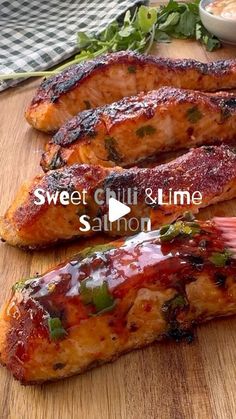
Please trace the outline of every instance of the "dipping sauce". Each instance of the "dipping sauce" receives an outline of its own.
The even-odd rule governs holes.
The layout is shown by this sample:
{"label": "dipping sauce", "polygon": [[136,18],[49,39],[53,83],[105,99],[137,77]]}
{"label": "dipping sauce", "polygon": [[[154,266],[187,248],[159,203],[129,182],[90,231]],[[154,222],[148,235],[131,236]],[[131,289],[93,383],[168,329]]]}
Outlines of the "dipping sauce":
{"label": "dipping sauce", "polygon": [[234,20],[236,21],[236,0],[214,0],[211,2],[205,7],[206,11],[214,15],[224,18]]}

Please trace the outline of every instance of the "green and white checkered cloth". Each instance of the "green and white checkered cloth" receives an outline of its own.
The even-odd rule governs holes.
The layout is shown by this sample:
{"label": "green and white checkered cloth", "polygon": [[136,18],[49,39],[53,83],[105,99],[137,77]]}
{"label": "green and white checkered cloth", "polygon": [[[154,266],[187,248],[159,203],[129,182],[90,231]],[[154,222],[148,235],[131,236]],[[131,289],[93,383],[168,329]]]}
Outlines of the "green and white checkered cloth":
{"label": "green and white checkered cloth", "polygon": [[[24,72],[33,71],[43,71],[65,60],[77,52],[76,39],[76,33],[79,31],[85,31],[89,33],[98,33],[104,29],[108,24],[120,16],[128,9],[136,5],[145,2],[137,0],[32,0],[0,0],[0,73]],[[10,80],[5,82],[0,82],[0,91],[16,84],[22,80]]]}

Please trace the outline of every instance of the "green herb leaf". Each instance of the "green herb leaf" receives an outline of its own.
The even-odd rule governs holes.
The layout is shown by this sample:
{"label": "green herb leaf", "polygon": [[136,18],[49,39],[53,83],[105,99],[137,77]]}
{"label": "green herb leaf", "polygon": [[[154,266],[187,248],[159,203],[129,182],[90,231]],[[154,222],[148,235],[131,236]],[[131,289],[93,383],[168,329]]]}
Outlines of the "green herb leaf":
{"label": "green herb leaf", "polygon": [[200,21],[199,23],[196,24],[196,30],[195,32],[196,40],[198,40],[203,43],[206,47],[207,50],[211,52],[212,51],[221,47],[221,44],[217,37],[216,37],[209,32],[207,30]]}
{"label": "green herb leaf", "polygon": [[128,27],[123,27],[118,33],[120,37],[125,38],[129,37],[129,36],[135,32],[135,28],[134,28],[131,26],[126,26]]}
{"label": "green herb leaf", "polygon": [[[168,34],[170,37],[184,39],[188,38],[195,39],[199,41],[204,45],[205,45],[207,50],[211,51],[220,47],[221,45],[219,40],[213,35],[208,32],[204,27],[201,21],[199,13],[199,6],[200,0],[196,0],[185,3],[170,0],[166,6],[162,6],[160,9],[157,17],[156,30],[161,30]],[[164,37],[163,40],[164,43]]]}
{"label": "green herb leaf", "polygon": [[160,42],[164,42],[168,43],[171,42],[171,38],[168,34],[164,32],[159,29],[156,29],[155,32],[155,38],[154,36],[155,41]]}
{"label": "green herb leaf", "polygon": [[136,67],[134,66],[128,66],[128,72],[131,73],[136,73]]}
{"label": "green herb leaf", "polygon": [[100,34],[99,39],[102,42],[108,42],[112,41],[113,38],[116,34],[118,30],[119,32],[120,25],[115,21],[108,25],[106,29]]}
{"label": "green herb leaf", "polygon": [[[169,1],[166,5],[162,5],[160,8],[160,15],[164,15],[171,12],[178,11],[180,7],[180,5],[177,1],[173,0],[169,0]],[[184,5],[184,9],[185,11],[185,7]],[[180,4],[183,5],[183,3]]]}
{"label": "green herb leaf", "polygon": [[77,35],[77,44],[78,48],[82,49],[87,47],[91,42],[91,39],[86,33],[82,32],[78,32]]}
{"label": "green herb leaf", "polygon": [[143,126],[136,130],[136,135],[141,138],[142,138],[148,135],[152,135],[156,132],[156,128],[150,125],[146,125],[144,126]]}
{"label": "green herb leaf", "polygon": [[148,33],[156,22],[157,16],[157,9],[152,7],[148,7],[141,5],[138,11],[137,17],[137,21],[138,25],[143,33]]}
{"label": "green herb leaf", "polygon": [[186,38],[190,38],[194,37],[195,32],[196,18],[195,14],[191,12],[192,11],[186,9],[183,14],[181,14],[179,21],[179,22],[176,28],[176,32],[181,34],[185,36]]}
{"label": "green herb leaf", "polygon": [[174,26],[178,23],[180,18],[180,14],[178,12],[174,12],[170,14],[169,15],[166,20],[162,23],[159,24],[158,29],[162,31],[169,30],[171,30],[173,26]]}
{"label": "green herb leaf", "polygon": [[186,113],[187,118],[189,122],[194,123],[198,122],[202,117],[203,116],[201,112],[198,108],[199,107],[195,106],[193,107],[188,109]]}
{"label": "green herb leaf", "polygon": [[56,317],[57,318],[51,318],[51,316],[48,320],[48,323],[49,331],[51,339],[56,340],[65,337],[65,336],[67,333],[65,329],[63,327],[60,319]]}

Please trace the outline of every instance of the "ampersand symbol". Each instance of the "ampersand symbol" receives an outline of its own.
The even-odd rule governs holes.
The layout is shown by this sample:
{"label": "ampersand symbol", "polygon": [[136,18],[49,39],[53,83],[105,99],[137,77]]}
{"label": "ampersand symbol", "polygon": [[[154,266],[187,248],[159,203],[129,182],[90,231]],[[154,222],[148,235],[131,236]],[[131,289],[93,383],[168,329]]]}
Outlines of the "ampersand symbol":
{"label": "ampersand symbol", "polygon": [[155,205],[157,201],[157,198],[153,198],[152,195],[152,189],[150,188],[146,188],[145,191],[145,203],[148,205]]}

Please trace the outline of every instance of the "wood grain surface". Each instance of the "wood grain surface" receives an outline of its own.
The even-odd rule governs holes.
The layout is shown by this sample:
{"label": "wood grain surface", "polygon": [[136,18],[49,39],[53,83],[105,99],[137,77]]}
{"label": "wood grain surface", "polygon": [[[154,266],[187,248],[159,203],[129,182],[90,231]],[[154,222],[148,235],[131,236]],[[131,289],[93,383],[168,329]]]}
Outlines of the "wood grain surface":
{"label": "wood grain surface", "polygon": [[[197,329],[195,342],[191,344],[168,342],[154,345],[124,356],[117,361],[79,376],[56,383],[35,387],[24,387],[14,380],[4,368],[0,368],[0,418],[41,419],[67,418],[93,419],[234,419],[236,415],[235,391],[236,337],[236,318],[212,322]],[[0,137],[1,145],[0,152],[1,160],[0,171],[1,215],[6,210],[22,182],[40,172],[39,161],[47,136],[30,128],[24,119],[24,110],[33,94],[35,87],[40,83],[36,78],[0,94]],[[1,288],[0,303],[9,295],[11,285],[19,279],[43,271],[76,252],[81,245],[86,245],[85,241],[38,252],[27,252],[0,244],[0,284]],[[158,55],[176,58],[193,58],[203,61],[225,58],[236,57],[236,48],[227,46],[216,52],[208,53],[196,42],[177,40],[169,44],[160,44],[155,46],[152,52]],[[201,213],[201,217],[207,218],[215,214],[236,216],[236,200],[209,208]],[[96,237],[97,242],[102,238]]]}

